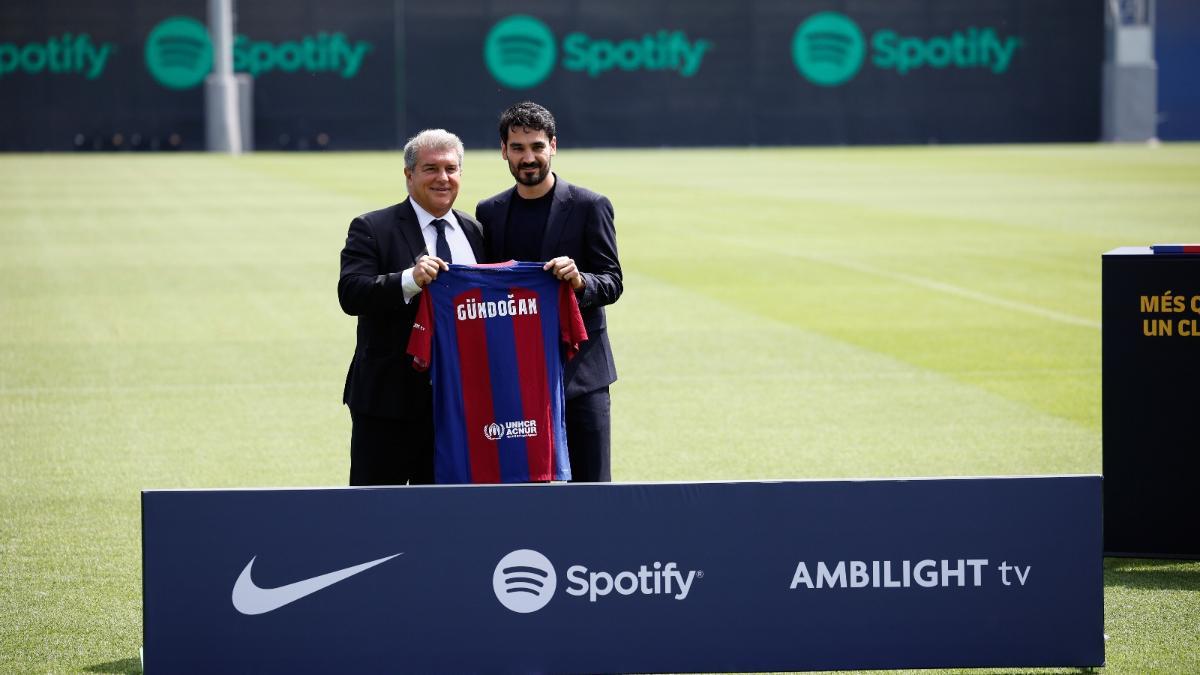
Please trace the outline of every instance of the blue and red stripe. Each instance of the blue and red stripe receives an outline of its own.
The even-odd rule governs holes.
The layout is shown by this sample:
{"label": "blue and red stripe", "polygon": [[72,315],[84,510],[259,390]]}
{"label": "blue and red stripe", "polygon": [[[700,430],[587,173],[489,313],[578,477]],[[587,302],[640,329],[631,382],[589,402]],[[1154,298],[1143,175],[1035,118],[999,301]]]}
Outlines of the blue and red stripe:
{"label": "blue and red stripe", "polygon": [[[409,348],[418,364],[433,361],[436,445],[435,476],[438,482],[512,482],[570,480],[570,471],[564,420],[565,404],[562,377],[563,351],[573,352],[586,335],[573,292],[535,263],[520,263],[504,266],[453,266],[426,289]],[[490,307],[497,309],[484,319],[477,313]],[[457,314],[460,305],[470,309],[464,317]],[[514,309],[531,309],[534,302],[538,310],[522,313]],[[530,423],[536,430],[529,436]]]}

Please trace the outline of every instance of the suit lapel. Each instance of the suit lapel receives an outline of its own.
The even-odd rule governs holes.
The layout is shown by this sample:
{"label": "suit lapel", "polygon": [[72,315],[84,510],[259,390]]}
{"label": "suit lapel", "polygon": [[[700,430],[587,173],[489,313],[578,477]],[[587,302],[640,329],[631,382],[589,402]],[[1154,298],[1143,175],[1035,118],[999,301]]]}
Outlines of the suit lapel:
{"label": "suit lapel", "polygon": [[404,240],[408,246],[413,263],[425,252],[426,246],[415,211],[408,198],[397,208],[397,226]]}
{"label": "suit lapel", "polygon": [[487,236],[490,256],[495,259],[490,262],[501,262],[504,258],[506,229],[511,205],[516,196],[516,186],[503,193],[492,202],[492,212],[487,224],[488,231]]}
{"label": "suit lapel", "polygon": [[554,196],[550,208],[546,230],[543,237],[541,251],[542,259],[547,261],[554,257],[558,243],[562,235],[567,218],[573,205],[573,200],[571,196],[570,184],[555,175],[555,185],[553,189]]}

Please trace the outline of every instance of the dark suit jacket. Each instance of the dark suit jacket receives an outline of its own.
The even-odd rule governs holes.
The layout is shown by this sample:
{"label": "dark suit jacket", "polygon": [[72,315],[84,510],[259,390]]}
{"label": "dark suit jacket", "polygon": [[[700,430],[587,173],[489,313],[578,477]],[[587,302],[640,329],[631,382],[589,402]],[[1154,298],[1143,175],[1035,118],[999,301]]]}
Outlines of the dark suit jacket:
{"label": "dark suit jacket", "polygon": [[[615,381],[617,376],[606,329],[604,306],[616,302],[623,290],[622,274],[617,253],[613,206],[607,197],[569,183],[555,174],[554,194],[541,247],[542,262],[561,255],[573,258],[584,279],[584,287],[577,296],[589,339],[583,344],[580,352],[568,362],[564,372],[565,396],[571,398],[605,387]],[[509,208],[516,194],[516,186],[478,203],[475,215],[484,228],[486,256],[489,262],[500,262],[512,259],[504,245]]]}
{"label": "dark suit jacket", "polygon": [[[427,249],[415,211],[407,199],[402,203],[361,215],[351,222],[345,246],[341,253],[341,271],[338,287],[339,302],[346,313],[358,317],[356,349],[346,379],[343,400],[354,412],[382,417],[397,418],[412,396],[429,397],[429,374],[413,370],[407,347],[418,304],[415,297],[408,305],[403,300],[402,274]],[[485,260],[480,224],[465,213],[455,210],[455,214],[474,251],[477,261]]]}

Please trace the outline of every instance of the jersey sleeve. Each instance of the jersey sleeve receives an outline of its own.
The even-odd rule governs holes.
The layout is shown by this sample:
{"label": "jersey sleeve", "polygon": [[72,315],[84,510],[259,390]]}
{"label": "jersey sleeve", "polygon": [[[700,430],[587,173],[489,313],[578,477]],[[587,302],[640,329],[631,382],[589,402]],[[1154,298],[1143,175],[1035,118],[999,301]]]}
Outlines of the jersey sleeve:
{"label": "jersey sleeve", "polygon": [[407,351],[413,358],[413,368],[422,372],[428,369],[431,362],[431,355],[433,331],[432,293],[428,289],[420,294],[418,310],[413,324]]}
{"label": "jersey sleeve", "polygon": [[587,333],[575,294],[571,288],[569,282],[563,281],[559,287],[559,310],[560,336],[561,340],[567,347],[566,356],[568,360],[574,357],[579,350],[582,342],[588,339]]}

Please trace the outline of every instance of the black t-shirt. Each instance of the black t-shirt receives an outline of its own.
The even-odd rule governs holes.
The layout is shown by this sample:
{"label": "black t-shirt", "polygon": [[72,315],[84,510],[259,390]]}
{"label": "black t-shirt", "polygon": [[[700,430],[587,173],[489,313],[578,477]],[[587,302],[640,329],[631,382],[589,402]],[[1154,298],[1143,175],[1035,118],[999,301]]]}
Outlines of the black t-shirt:
{"label": "black t-shirt", "polygon": [[517,194],[513,200],[509,211],[505,237],[505,257],[520,261],[541,261],[541,249],[553,196],[553,189],[541,197],[534,199],[526,199]]}

